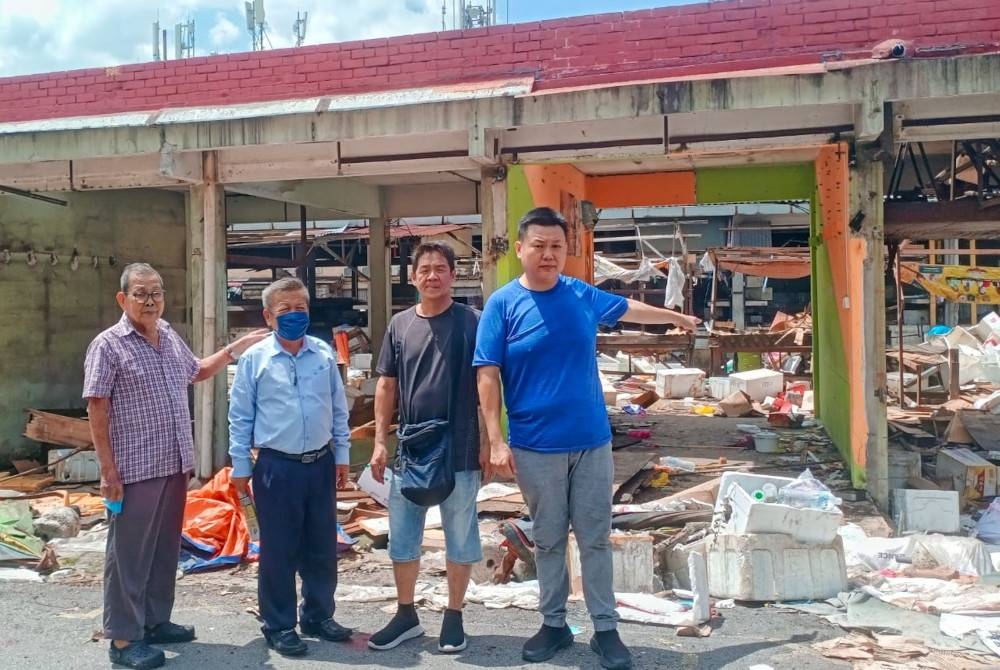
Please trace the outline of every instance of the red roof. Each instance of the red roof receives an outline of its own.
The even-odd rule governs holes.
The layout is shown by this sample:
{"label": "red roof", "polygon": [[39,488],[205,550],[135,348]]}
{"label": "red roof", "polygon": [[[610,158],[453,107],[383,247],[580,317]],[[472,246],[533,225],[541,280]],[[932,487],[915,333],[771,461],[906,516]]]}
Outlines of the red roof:
{"label": "red roof", "polygon": [[197,106],[212,106],[409,88],[533,75],[537,90],[749,70],[868,56],[873,45],[891,37],[910,39],[927,55],[939,56],[972,51],[996,50],[1000,43],[1000,13],[988,3],[956,3],[951,0],[730,0],[419,35],[45,74],[0,79],[0,121],[59,118]]}

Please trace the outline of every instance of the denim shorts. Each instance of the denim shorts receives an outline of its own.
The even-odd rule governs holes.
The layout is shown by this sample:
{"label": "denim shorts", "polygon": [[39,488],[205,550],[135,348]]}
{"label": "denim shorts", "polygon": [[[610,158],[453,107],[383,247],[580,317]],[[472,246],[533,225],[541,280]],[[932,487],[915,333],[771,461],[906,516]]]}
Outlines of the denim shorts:
{"label": "denim shorts", "polygon": [[[476,498],[480,487],[481,473],[477,470],[455,472],[455,488],[446,500],[439,505],[445,538],[447,561],[458,564],[473,564],[481,561],[483,557],[479,534]],[[389,557],[394,562],[410,562],[420,559],[425,519],[428,508],[414,503],[401,494],[397,480],[393,477],[390,491],[389,506]]]}

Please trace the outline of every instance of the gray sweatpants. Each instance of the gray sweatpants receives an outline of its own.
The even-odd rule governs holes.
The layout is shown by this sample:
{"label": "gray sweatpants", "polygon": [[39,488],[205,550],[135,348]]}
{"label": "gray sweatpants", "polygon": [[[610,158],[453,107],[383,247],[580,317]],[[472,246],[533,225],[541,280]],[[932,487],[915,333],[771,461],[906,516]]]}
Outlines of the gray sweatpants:
{"label": "gray sweatpants", "polygon": [[106,639],[134,641],[142,639],[147,628],[169,621],[174,602],[175,586],[188,478],[187,474],[179,473],[125,485],[123,511],[110,519],[107,544],[104,580],[104,635]]}
{"label": "gray sweatpants", "polygon": [[560,627],[565,624],[567,599],[569,594],[569,578],[566,554],[569,528],[571,524],[580,551],[584,597],[596,631],[614,630],[617,626],[616,602],[613,589],[612,551],[610,542],[613,471],[611,444],[580,452],[546,454],[517,448],[513,449],[518,482],[529,508],[533,523],[534,550],[540,590],[540,609],[546,625]]}

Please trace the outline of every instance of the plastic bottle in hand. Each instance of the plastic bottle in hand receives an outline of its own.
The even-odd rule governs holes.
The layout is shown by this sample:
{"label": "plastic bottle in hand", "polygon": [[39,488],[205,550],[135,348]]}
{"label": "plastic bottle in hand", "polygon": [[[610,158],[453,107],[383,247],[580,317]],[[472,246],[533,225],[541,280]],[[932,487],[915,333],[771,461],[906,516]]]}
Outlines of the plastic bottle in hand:
{"label": "plastic bottle in hand", "polygon": [[243,509],[246,523],[251,542],[258,543],[260,539],[260,532],[257,514],[253,499],[247,494],[240,494],[240,502]]}

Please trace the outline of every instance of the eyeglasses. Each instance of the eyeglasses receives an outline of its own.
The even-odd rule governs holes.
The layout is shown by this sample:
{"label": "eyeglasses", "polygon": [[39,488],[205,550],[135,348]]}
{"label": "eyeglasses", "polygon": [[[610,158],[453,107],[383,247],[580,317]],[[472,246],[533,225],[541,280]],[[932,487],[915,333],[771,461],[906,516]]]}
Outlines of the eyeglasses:
{"label": "eyeglasses", "polygon": [[155,291],[151,293],[147,293],[143,291],[138,291],[129,295],[134,300],[141,303],[145,303],[152,299],[155,303],[159,303],[163,302],[165,295],[165,291],[159,290],[161,291]]}

